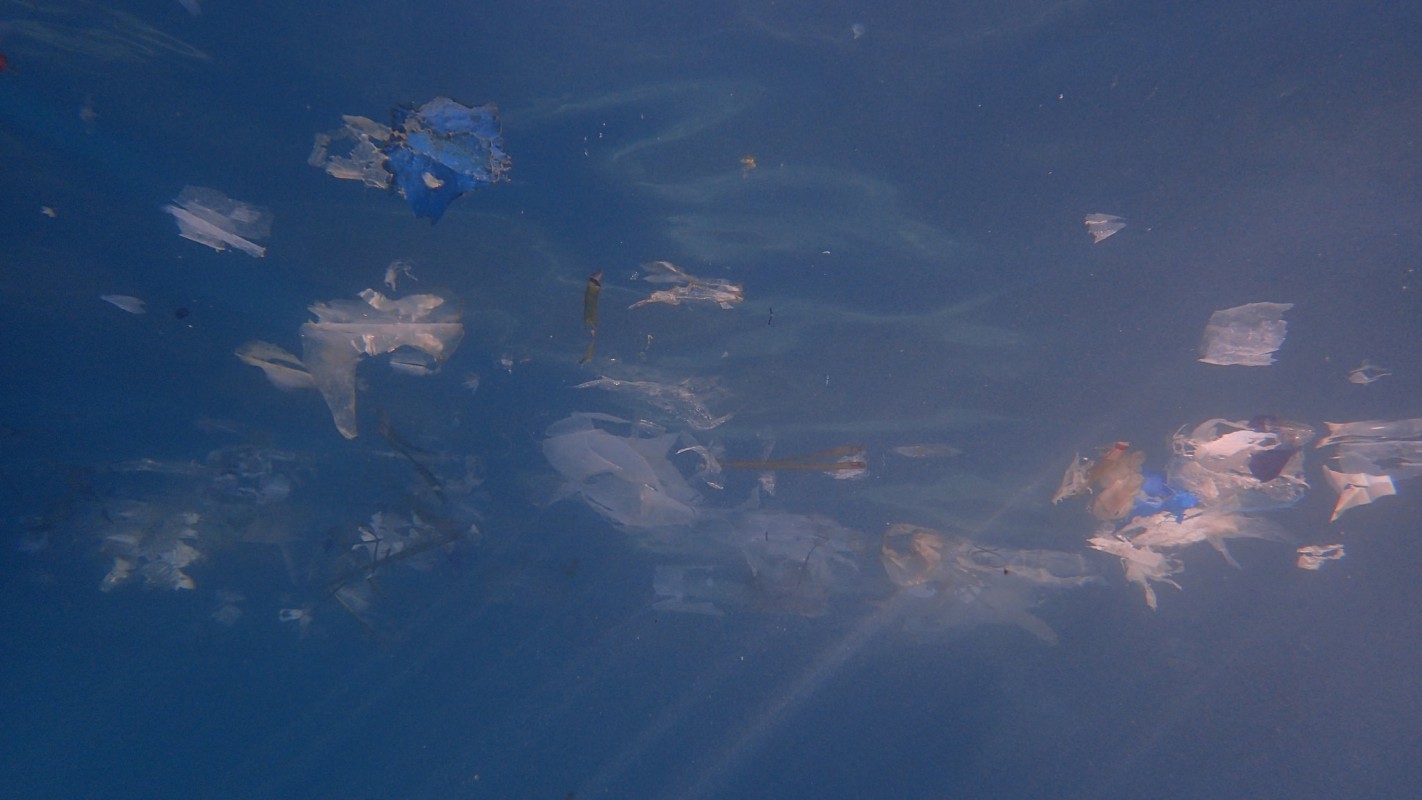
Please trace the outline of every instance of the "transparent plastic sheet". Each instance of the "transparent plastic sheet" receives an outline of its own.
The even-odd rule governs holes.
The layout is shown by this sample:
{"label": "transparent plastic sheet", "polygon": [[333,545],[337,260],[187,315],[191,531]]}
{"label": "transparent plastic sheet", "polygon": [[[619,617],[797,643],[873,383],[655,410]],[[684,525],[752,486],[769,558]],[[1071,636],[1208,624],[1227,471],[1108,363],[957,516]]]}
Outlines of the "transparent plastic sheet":
{"label": "transparent plastic sheet", "polygon": [[555,423],[547,429],[542,448],[547,461],[568,481],[564,494],[577,493],[597,512],[625,529],[645,529],[689,525],[697,518],[700,497],[669,459],[670,450],[679,438],[673,434],[642,436],[633,431],[626,435],[615,434],[612,429],[631,428],[631,423],[609,415],[578,413]]}
{"label": "transparent plastic sheet", "polygon": [[1216,511],[1206,511],[1177,517],[1168,513],[1136,518],[1118,532],[1119,536],[1129,539],[1133,545],[1157,550],[1181,549],[1202,542],[1207,542],[1223,556],[1229,564],[1237,568],[1239,564],[1228,551],[1226,540],[1236,538],[1252,538],[1288,542],[1289,537],[1282,527],[1269,520],[1236,513],[1224,513]]}
{"label": "transparent plastic sheet", "polygon": [[740,607],[746,605],[749,600],[744,582],[722,574],[724,570],[715,566],[701,565],[674,565],[660,564],[654,567],[653,588],[655,599],[652,607],[660,611],[724,617],[725,613],[721,606]]}
{"label": "transparent plastic sheet", "polygon": [[688,379],[676,384],[665,384],[648,381],[619,380],[605,376],[574,386],[579,389],[597,388],[635,398],[667,413],[698,431],[711,430],[728,421],[733,415],[716,416],[707,408],[705,400],[709,397],[721,394],[717,387],[709,381]]}
{"label": "transparent plastic sheet", "polygon": [[1319,441],[1318,447],[1336,447],[1323,469],[1326,477],[1339,496],[1331,518],[1334,522],[1347,510],[1396,493],[1396,481],[1422,476],[1422,417],[1392,421],[1374,420],[1345,423],[1326,423],[1329,434]]}
{"label": "transparent plastic sheet", "polygon": [[140,315],[147,313],[146,301],[140,298],[124,295],[109,294],[105,295],[101,295],[100,299],[131,314]]}
{"label": "transparent plastic sheet", "polygon": [[1422,439],[1422,417],[1392,421],[1374,420],[1343,423],[1325,422],[1328,432],[1315,446],[1321,448],[1336,444],[1398,440]]}
{"label": "transparent plastic sheet", "polygon": [[1094,213],[1086,215],[1084,222],[1086,228],[1093,240],[1093,244],[1098,244],[1123,229],[1126,225],[1125,221],[1120,217],[1108,214]]}
{"label": "transparent plastic sheet", "polygon": [[1200,350],[1202,362],[1217,365],[1266,366],[1275,363],[1274,353],[1281,347],[1287,332],[1287,324],[1281,316],[1292,308],[1293,304],[1262,302],[1249,304],[1214,312],[1206,326]]}
{"label": "transparent plastic sheet", "polygon": [[310,373],[299,358],[280,347],[263,341],[251,341],[238,348],[234,353],[239,360],[248,365],[260,368],[272,385],[285,390],[302,390],[315,389],[316,385]]}
{"label": "transparent plastic sheet", "polygon": [[826,612],[831,594],[845,589],[847,582],[859,573],[855,555],[863,549],[861,535],[822,515],[769,511],[750,511],[735,521],[733,537],[750,569],[752,599],[762,611],[817,617]]}
{"label": "transparent plastic sheet", "polygon": [[1092,548],[1118,557],[1121,561],[1127,580],[1141,586],[1148,607],[1153,610],[1157,609],[1158,601],[1153,584],[1162,583],[1181,589],[1180,585],[1172,578],[1183,569],[1183,564],[1178,560],[1151,548],[1135,544],[1128,538],[1106,528],[1099,531],[1087,541]]}
{"label": "transparent plastic sheet", "polygon": [[1053,645],[1058,635],[1043,621],[1029,612],[1040,601],[1043,590],[1079,587],[1100,580],[1081,554],[1044,550],[1026,550],[980,546],[964,538],[948,536],[936,530],[898,522],[887,529],[881,542],[880,557],[888,577],[903,590],[906,628],[922,632],[956,626],[990,624],[1012,624]]}
{"label": "transparent plastic sheet", "polygon": [[309,309],[317,319],[302,325],[303,363],[326,401],[338,430],[349,440],[358,436],[356,417],[356,368],[361,359],[407,348],[423,352],[436,362],[441,362],[455,351],[464,334],[458,312],[446,305],[444,299],[435,295],[412,295],[393,300],[369,288],[360,294],[361,301],[337,300],[313,305]]}

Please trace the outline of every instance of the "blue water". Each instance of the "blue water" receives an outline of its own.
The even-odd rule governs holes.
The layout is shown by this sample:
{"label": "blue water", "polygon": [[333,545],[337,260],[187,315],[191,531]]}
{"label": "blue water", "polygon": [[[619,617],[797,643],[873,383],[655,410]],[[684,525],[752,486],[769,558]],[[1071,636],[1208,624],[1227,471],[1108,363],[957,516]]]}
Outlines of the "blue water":
{"label": "blue water", "polygon": [[[1086,546],[1098,523],[1077,503],[1048,502],[1071,455],[1128,440],[1160,469],[1181,426],[1267,414],[1310,423],[1419,417],[1418,254],[1422,252],[1422,10],[1402,3],[362,3],[204,4],[11,0],[0,11],[0,325],[6,333],[0,412],[4,657],[0,659],[0,795],[30,798],[471,798],[1414,797],[1422,783],[1418,484],[1328,522],[1335,498],[1308,452],[1306,499],[1266,514],[1292,541],[1233,540],[1236,570],[1205,544],[1178,551],[1183,568],[1150,611],[1116,559]],[[545,428],[576,411],[645,418],[741,461],[864,446],[869,475],[843,482],[816,470],[781,470],[774,496],[756,492],[755,470],[726,470],[717,489],[693,478],[695,456],[673,459],[701,497],[696,524],[651,532],[613,523],[564,486],[542,451]],[[461,311],[465,337],[435,376],[398,375],[370,358],[358,368],[358,439],[342,439],[320,394],[279,391],[231,353],[257,339],[300,353],[307,308],[377,287],[394,259],[415,265],[397,293],[436,293]],[[467,193],[433,226],[394,194],[335,179],[306,163],[314,134],[439,96],[500,107],[511,181]],[[1058,635],[1052,646],[1008,618],[915,627],[878,557],[884,527],[900,521],[952,532],[982,546],[1082,553],[1099,582],[1044,594],[1030,612]],[[822,515],[852,532],[853,549],[824,596],[777,604],[740,551],[716,546],[751,504],[767,511]],[[141,576],[101,592],[128,509],[200,513],[191,590],[146,586]],[[191,184],[272,210],[264,260],[183,240],[163,208]],[[1212,311],[1262,301],[1294,304],[1276,365],[1215,367],[1195,360]],[[732,420],[707,432],[630,397],[575,386],[603,375],[629,380],[716,382],[709,409]],[[652,291],[644,263],[661,260],[745,287],[742,304],[627,307]],[[377,512],[458,533],[415,557],[360,565],[360,530]],[[665,565],[716,566],[718,617],[654,607],[653,575]],[[289,483],[289,495],[260,506],[213,483],[237,454],[259,454]],[[1340,542],[1348,556],[1313,573],[1294,566],[1295,546]],[[595,357],[581,313],[588,274],[604,272]],[[443,502],[378,427],[380,411],[444,488]],[[1096,245],[1081,225],[1086,213],[1119,214],[1128,226]],[[950,443],[960,455],[919,461],[892,455],[890,447]],[[1345,378],[1365,358],[1394,374],[1364,387]],[[98,299],[104,293],[144,298],[149,312],[134,316]],[[344,607],[339,588],[359,589],[369,608]],[[308,609],[309,627],[278,620],[282,609]]]}

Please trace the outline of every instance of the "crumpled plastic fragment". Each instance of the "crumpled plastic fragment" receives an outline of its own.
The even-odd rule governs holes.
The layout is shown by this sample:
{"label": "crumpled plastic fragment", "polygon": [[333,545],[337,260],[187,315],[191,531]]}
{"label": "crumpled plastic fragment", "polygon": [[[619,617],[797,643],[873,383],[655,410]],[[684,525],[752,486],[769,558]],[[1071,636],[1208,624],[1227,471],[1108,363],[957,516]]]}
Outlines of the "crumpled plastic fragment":
{"label": "crumpled plastic fragment", "polygon": [[392,179],[382,148],[386,146],[391,136],[390,128],[367,118],[353,115],[343,115],[344,127],[331,132],[316,134],[313,149],[308,159],[310,165],[321,168],[337,179],[358,180],[372,188],[389,189]]}
{"label": "crumpled plastic fragment", "polygon": [[309,162],[337,178],[360,180],[366,185],[378,188],[394,187],[407,201],[416,215],[436,222],[455,199],[481,185],[506,181],[512,161],[504,151],[497,106],[491,105],[468,107],[446,97],[437,97],[418,107],[398,107],[391,110],[391,126],[385,126],[364,117],[345,115],[345,127],[326,134],[317,134]]}
{"label": "crumpled plastic fragment", "polygon": [[1335,522],[1343,512],[1356,506],[1368,504],[1381,497],[1396,494],[1396,481],[1422,476],[1422,417],[1392,421],[1374,420],[1345,423],[1326,423],[1330,432],[1318,443],[1318,447],[1337,446],[1329,461],[1332,466],[1324,466],[1324,474],[1339,495],[1332,517]]}
{"label": "crumpled plastic fragment", "polygon": [[645,264],[648,273],[642,277],[647,282],[668,286],[669,288],[657,290],[646,298],[628,306],[632,309],[651,304],[662,303],[673,305],[684,303],[713,303],[723,310],[729,310],[744,300],[743,286],[723,279],[707,279],[694,276],[671,262],[658,261]]}
{"label": "crumpled plastic fragment", "polygon": [[226,251],[229,245],[259,259],[265,256],[266,248],[251,240],[266,238],[270,233],[272,215],[267,209],[230,198],[215,189],[186,185],[173,204],[164,206],[163,210],[175,217],[181,237],[206,245],[218,251]]}
{"label": "crumpled plastic fragment", "polygon": [[1130,513],[1145,481],[1142,469],[1145,454],[1140,451],[1128,451],[1129,442],[1117,442],[1103,450],[1100,459],[1096,460],[1076,454],[1068,467],[1052,501],[1055,505],[1065,499],[1092,492],[1093,487],[1100,490],[1091,505],[1092,514],[1102,520],[1122,519]]}
{"label": "crumpled plastic fragment", "polygon": [[102,580],[100,587],[102,591],[110,591],[128,582],[137,575],[141,575],[148,587],[176,590],[190,590],[196,587],[195,581],[182,570],[201,559],[203,555],[194,545],[199,538],[198,525],[201,519],[198,513],[187,511],[174,512],[165,506],[133,502],[105,511],[106,528],[102,546],[103,552],[114,559],[112,567]]}
{"label": "crumpled plastic fragment", "polygon": [[1342,559],[1346,554],[1345,546],[1341,543],[1326,545],[1309,545],[1298,548],[1296,552],[1298,553],[1297,566],[1302,569],[1317,571],[1328,561]]}
{"label": "crumpled plastic fragment", "polygon": [[1219,552],[1232,567],[1240,566],[1227,549],[1226,540],[1234,538],[1251,538],[1278,541],[1288,541],[1288,536],[1280,526],[1271,521],[1238,513],[1227,513],[1216,511],[1205,511],[1184,516],[1162,513],[1134,518],[1131,522],[1117,532],[1120,537],[1128,538],[1133,545],[1157,550],[1180,549],[1201,542],[1207,542]]}
{"label": "crumpled plastic fragment", "polygon": [[1232,421],[1217,418],[1205,421],[1188,432],[1183,428],[1172,438],[1174,454],[1167,467],[1166,483],[1176,491],[1193,493],[1202,507],[1220,511],[1251,511],[1286,507],[1298,503],[1309,487],[1303,474],[1304,446],[1315,436],[1311,426],[1265,416],[1247,421]]}
{"label": "crumpled plastic fragment", "polygon": [[1120,558],[1127,580],[1142,586],[1147,606],[1154,611],[1158,603],[1153,583],[1165,583],[1180,589],[1180,585],[1171,577],[1183,569],[1183,563],[1149,547],[1133,543],[1129,538],[1116,533],[1103,531],[1090,538],[1088,542],[1093,548]]}
{"label": "crumpled plastic fragment", "polygon": [[1324,474],[1339,496],[1329,521],[1335,521],[1346,511],[1357,506],[1369,504],[1382,497],[1396,495],[1396,489],[1393,479],[1387,475],[1372,475],[1364,472],[1350,473],[1340,473],[1326,466],[1322,467]]}
{"label": "crumpled plastic fragment", "polygon": [[1040,601],[1044,590],[1079,587],[1100,580],[1080,554],[1055,551],[983,547],[963,537],[948,536],[936,530],[898,522],[885,530],[879,555],[889,577],[900,588],[907,628],[921,631],[968,625],[1012,624],[1053,645],[1058,637],[1049,625],[1029,611]]}
{"label": "crumpled plastic fragment", "polygon": [[1126,226],[1125,221],[1120,217],[1108,214],[1099,213],[1087,214],[1084,220],[1086,229],[1093,239],[1093,244],[1099,243],[1118,232]]}

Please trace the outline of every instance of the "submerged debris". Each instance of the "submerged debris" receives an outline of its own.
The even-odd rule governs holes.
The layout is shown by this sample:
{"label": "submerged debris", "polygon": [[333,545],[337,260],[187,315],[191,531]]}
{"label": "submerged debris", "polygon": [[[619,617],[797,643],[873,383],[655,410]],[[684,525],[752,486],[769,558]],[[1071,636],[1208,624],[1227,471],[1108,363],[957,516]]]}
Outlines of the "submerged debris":
{"label": "submerged debris", "polygon": [[344,116],[345,127],[327,134],[317,134],[307,163],[321,168],[334,177],[359,181],[372,188],[394,188],[404,197],[416,215],[436,222],[455,199],[479,186],[507,181],[512,159],[504,152],[497,106],[491,105],[468,107],[446,97],[437,97],[418,107],[403,106],[392,109],[389,127],[360,116]]}
{"label": "submerged debris", "polygon": [[1099,243],[1110,237],[1125,227],[1127,223],[1120,217],[1107,214],[1095,213],[1086,215],[1084,222],[1086,228],[1093,240],[1093,244]]}
{"label": "submerged debris", "polygon": [[1274,354],[1281,346],[1287,333],[1287,323],[1281,316],[1294,306],[1288,303],[1259,302],[1213,312],[1206,327],[1200,349],[1200,362],[1218,365],[1265,366],[1275,363]]}
{"label": "submerged debris", "polygon": [[146,313],[147,310],[145,301],[136,297],[124,295],[110,295],[101,295],[100,299],[132,314],[139,315]]}
{"label": "submerged debris", "polygon": [[728,310],[743,301],[744,295],[742,286],[722,279],[705,279],[694,277],[669,261],[658,261],[643,265],[649,272],[642,278],[647,282],[666,285],[671,288],[656,290],[648,297],[631,305],[632,309],[655,303],[674,305],[697,302],[714,303],[722,309]]}
{"label": "submerged debris", "polygon": [[1392,374],[1387,368],[1373,365],[1366,358],[1360,366],[1350,371],[1347,378],[1350,383],[1361,385],[1368,385]]}
{"label": "submerged debris", "polygon": [[226,251],[229,245],[257,258],[265,257],[266,248],[252,241],[266,238],[270,233],[272,215],[267,209],[229,198],[218,190],[186,185],[173,204],[164,206],[163,210],[175,217],[181,237],[206,245],[218,251]]}
{"label": "submerged debris", "polygon": [[428,294],[392,299],[371,289],[360,292],[361,301],[341,300],[315,304],[309,308],[317,319],[302,326],[303,362],[327,402],[338,430],[349,440],[358,434],[355,414],[356,368],[362,357],[390,353],[402,348],[416,349],[439,363],[454,352],[464,334],[458,311],[446,306],[444,298]]}

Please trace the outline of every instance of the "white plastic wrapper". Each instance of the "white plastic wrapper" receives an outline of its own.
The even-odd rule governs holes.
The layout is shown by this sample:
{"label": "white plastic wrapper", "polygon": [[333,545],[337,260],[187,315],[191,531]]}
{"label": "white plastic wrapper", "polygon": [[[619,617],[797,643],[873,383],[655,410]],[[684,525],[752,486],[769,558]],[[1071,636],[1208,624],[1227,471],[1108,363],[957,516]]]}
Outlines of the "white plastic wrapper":
{"label": "white plastic wrapper", "polygon": [[1260,302],[1214,312],[1206,327],[1201,347],[1201,362],[1218,365],[1267,366],[1275,363],[1274,354],[1281,346],[1287,333],[1287,324],[1281,316],[1292,308],[1293,304]]}
{"label": "white plastic wrapper", "polygon": [[203,244],[219,251],[226,251],[229,246],[258,258],[265,257],[266,248],[252,241],[266,238],[270,233],[272,214],[267,209],[229,198],[221,192],[211,188],[186,186],[172,204],[164,206],[163,210],[174,216],[178,224],[180,237]]}

